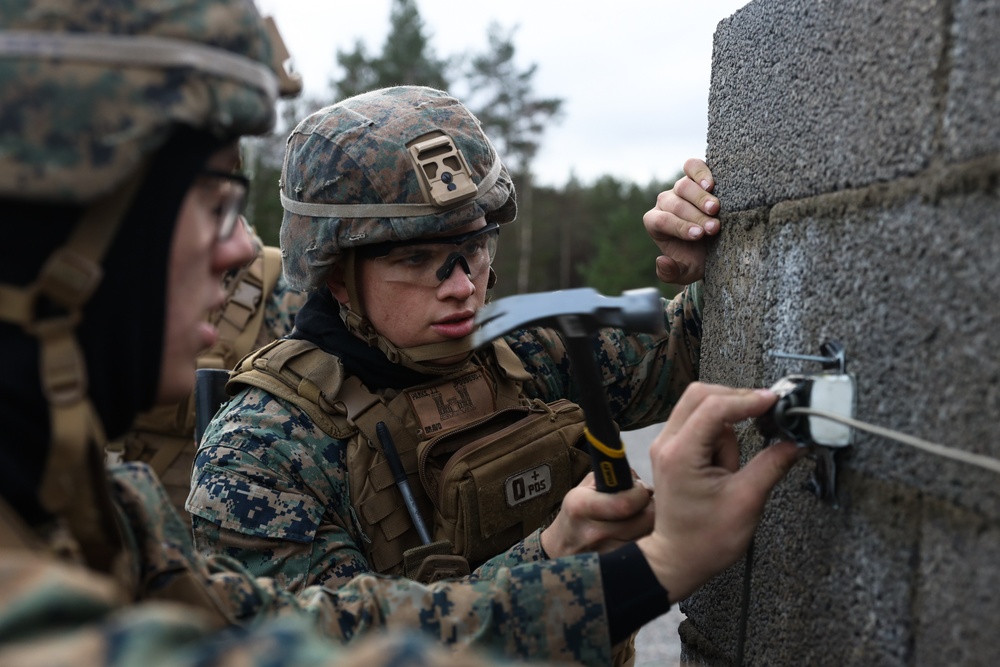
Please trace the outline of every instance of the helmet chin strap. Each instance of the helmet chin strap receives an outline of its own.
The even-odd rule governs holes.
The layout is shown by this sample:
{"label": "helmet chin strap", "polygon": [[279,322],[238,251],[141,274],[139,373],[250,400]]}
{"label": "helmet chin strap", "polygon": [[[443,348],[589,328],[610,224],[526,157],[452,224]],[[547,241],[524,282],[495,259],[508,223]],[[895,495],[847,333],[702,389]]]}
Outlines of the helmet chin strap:
{"label": "helmet chin strap", "polygon": [[[432,375],[443,375],[453,372],[455,368],[468,362],[473,350],[470,335],[454,340],[407,348],[398,347],[377,331],[365,315],[362,301],[357,289],[357,272],[356,253],[352,250],[344,253],[344,275],[350,306],[340,303],[340,315],[348,329],[367,343],[383,352],[390,361],[419,372]],[[458,361],[442,365],[425,362],[461,356]],[[490,268],[490,283],[495,282],[494,273]],[[462,257],[463,264],[468,265]]]}

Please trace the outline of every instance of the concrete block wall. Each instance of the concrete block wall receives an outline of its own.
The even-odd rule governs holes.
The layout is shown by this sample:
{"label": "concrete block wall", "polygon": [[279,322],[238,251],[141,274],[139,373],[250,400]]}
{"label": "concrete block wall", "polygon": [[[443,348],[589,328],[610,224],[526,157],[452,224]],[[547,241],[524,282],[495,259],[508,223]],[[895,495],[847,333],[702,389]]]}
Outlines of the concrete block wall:
{"label": "concrete block wall", "polygon": [[[718,25],[715,36],[707,153],[723,208],[724,231],[711,250],[707,274],[703,379],[738,386],[766,386],[788,373],[817,371],[819,366],[768,357],[767,350],[816,355],[823,340],[837,339],[846,345],[848,369],[858,377],[858,419],[1000,460],[1000,0],[755,0]],[[843,506],[836,510],[804,490],[813,464],[804,460],[774,493],[755,541],[743,656],[745,665],[983,666],[1000,664],[1000,474],[928,454],[876,436],[858,433],[855,444],[841,456],[839,483]],[[682,605],[684,660],[690,665],[733,665],[740,639],[745,568],[740,562]],[[747,457],[764,445],[753,428],[744,427],[741,438]]]}

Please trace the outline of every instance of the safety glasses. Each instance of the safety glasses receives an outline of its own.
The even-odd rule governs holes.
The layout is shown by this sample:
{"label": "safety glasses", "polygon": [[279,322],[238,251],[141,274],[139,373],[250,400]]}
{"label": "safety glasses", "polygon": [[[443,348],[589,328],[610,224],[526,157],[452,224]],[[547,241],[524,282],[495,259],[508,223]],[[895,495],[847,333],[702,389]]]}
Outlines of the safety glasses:
{"label": "safety glasses", "polygon": [[436,287],[450,276],[459,263],[470,280],[474,280],[488,270],[495,255],[499,233],[499,224],[490,222],[485,227],[465,234],[374,244],[357,248],[357,256],[378,262],[380,279],[393,282],[400,282],[429,287]]}
{"label": "safety glasses", "polygon": [[217,242],[222,243],[231,237],[244,210],[247,201],[249,189],[249,179],[242,174],[208,169],[201,169],[198,173],[198,177],[205,180],[205,185],[219,189],[211,194],[216,202],[215,212],[217,216]]}

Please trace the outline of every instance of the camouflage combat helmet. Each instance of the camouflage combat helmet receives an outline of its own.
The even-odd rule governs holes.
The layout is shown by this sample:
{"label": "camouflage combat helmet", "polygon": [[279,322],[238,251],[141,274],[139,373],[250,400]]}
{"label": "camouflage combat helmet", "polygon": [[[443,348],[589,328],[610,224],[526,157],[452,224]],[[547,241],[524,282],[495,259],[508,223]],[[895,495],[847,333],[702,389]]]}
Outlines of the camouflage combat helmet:
{"label": "camouflage combat helmet", "polygon": [[[40,381],[49,406],[51,444],[39,497],[48,512],[65,516],[89,560],[107,567],[114,529],[102,524],[96,508],[101,483],[79,475],[105,446],[104,427],[89,395],[86,362],[77,335],[84,308],[102,281],[104,261],[154,154],[167,144],[176,126],[190,127],[225,141],[270,130],[277,96],[297,93],[302,84],[283,69],[287,53],[272,23],[261,18],[251,0],[44,0],[0,0],[0,199],[43,204],[68,204],[80,210],[80,218],[64,244],[52,252],[31,285],[0,285],[0,321],[16,324],[39,341]],[[38,308],[43,301],[57,308]]]}
{"label": "camouflage combat helmet", "polygon": [[[485,215],[488,222],[509,223],[516,215],[513,183],[473,113],[447,93],[426,87],[399,86],[358,95],[314,113],[296,126],[288,141],[281,179],[281,200],[285,211],[280,234],[286,277],[292,287],[306,291],[323,285],[331,266],[350,248],[390,241],[401,241],[444,233]],[[450,175],[446,184],[439,178],[446,169]]]}
{"label": "camouflage combat helmet", "polygon": [[[299,123],[288,140],[280,187],[284,214],[280,235],[285,277],[292,287],[306,291],[324,286],[332,265],[342,263],[351,306],[342,304],[340,315],[349,329],[395,362],[426,373],[444,372],[423,362],[469,353],[470,341],[464,339],[405,349],[398,348],[367,321],[357,287],[354,249],[362,246],[441,235],[484,216],[488,223],[509,223],[517,216],[513,182],[476,118],[464,105],[443,91],[417,86],[398,86],[365,93],[320,110]],[[490,269],[490,287],[496,278]]]}
{"label": "camouflage combat helmet", "polygon": [[273,125],[276,95],[297,92],[301,84],[288,76],[281,63],[289,57],[271,22],[262,20],[250,0],[176,0],[155,2],[87,0],[50,0],[33,4],[20,0],[0,0],[0,95],[5,117],[0,129],[0,196],[84,203],[113,190],[164,142],[173,122],[210,130],[222,138],[266,132]]}

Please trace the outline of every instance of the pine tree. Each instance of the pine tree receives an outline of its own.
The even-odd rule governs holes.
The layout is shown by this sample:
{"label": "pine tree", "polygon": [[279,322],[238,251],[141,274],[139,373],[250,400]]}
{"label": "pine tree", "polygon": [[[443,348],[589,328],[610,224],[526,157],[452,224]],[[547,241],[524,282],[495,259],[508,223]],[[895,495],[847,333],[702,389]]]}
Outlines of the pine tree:
{"label": "pine tree", "polygon": [[446,90],[449,84],[447,76],[449,62],[445,59],[438,59],[429,44],[430,37],[426,33],[415,0],[394,0],[390,16],[390,28],[380,55],[369,56],[363,42],[356,42],[353,51],[337,51],[337,61],[344,74],[341,78],[330,82],[335,101],[382,87],[397,85],[422,85]]}
{"label": "pine tree", "polygon": [[537,64],[533,64],[521,71],[514,62],[515,50],[513,39],[516,28],[504,29],[494,22],[488,30],[488,51],[472,57],[466,80],[470,89],[466,102],[480,120],[486,133],[494,142],[507,167],[521,184],[518,194],[518,223],[520,238],[517,289],[520,293],[531,291],[530,279],[533,227],[533,193],[531,165],[540,145],[541,136],[547,124],[559,116],[563,100],[558,98],[539,98],[534,95],[533,78],[537,70]]}

